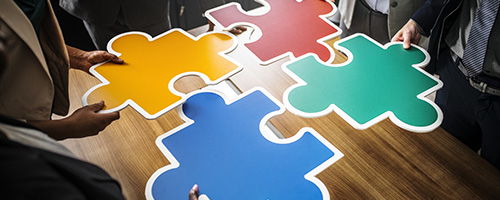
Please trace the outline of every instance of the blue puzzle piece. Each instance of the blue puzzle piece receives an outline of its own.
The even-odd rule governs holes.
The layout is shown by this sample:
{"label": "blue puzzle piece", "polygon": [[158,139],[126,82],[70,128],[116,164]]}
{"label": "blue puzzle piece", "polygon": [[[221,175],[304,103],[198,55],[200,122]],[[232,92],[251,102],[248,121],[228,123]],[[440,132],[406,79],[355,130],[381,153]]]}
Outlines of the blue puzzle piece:
{"label": "blue puzzle piece", "polygon": [[343,64],[333,65],[323,63],[315,55],[307,55],[285,64],[282,69],[299,83],[286,90],[284,97],[284,103],[291,112],[303,117],[320,117],[334,111],[342,117],[354,127],[360,129],[364,129],[388,117],[397,125],[408,130],[418,132],[428,132],[438,127],[442,120],[442,113],[437,105],[424,96],[442,87],[442,82],[418,67],[427,65],[429,58],[424,50],[416,46],[406,50],[402,47],[402,43],[392,43],[382,46],[365,35],[357,34],[335,42],[335,47],[348,55],[349,60]]}
{"label": "blue puzzle piece", "polygon": [[181,116],[186,119],[187,123],[159,137],[156,143],[172,164],[158,170],[149,180],[146,191],[147,198],[153,199],[185,199],[191,187],[195,184],[199,185],[201,194],[205,194],[212,199],[302,199],[329,199],[329,193],[325,186],[314,176],[344,155],[313,130],[308,128],[290,139],[279,139],[274,136],[262,134],[261,129],[270,117],[284,112],[283,106],[278,105],[276,100],[262,90],[255,90],[241,95],[240,99],[228,104],[221,96],[215,93],[203,92],[192,95],[182,107]]}

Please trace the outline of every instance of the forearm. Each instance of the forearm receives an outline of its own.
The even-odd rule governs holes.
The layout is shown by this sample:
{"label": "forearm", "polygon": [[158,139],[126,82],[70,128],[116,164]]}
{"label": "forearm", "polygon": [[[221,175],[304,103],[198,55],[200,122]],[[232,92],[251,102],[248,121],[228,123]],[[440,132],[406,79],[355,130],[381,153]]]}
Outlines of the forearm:
{"label": "forearm", "polygon": [[70,60],[70,68],[77,69],[84,71],[88,73],[90,69],[93,65],[107,61],[110,61],[116,63],[123,63],[124,61],[115,55],[107,52],[105,51],[91,51],[89,52],[85,51],[66,45],[67,47],[68,52]]}
{"label": "forearm", "polygon": [[69,139],[67,131],[71,130],[71,126],[68,122],[63,119],[64,120],[32,120],[28,121],[28,123],[38,128],[48,135],[49,136],[57,140],[60,140]]}
{"label": "forearm", "polygon": [[105,113],[96,113],[103,108],[105,102],[101,101],[101,102],[94,104],[85,106],[81,108],[76,110],[73,114],[63,119],[59,120],[51,120],[29,121],[28,122],[41,130],[51,137],[57,140],[62,140],[70,138],[81,138],[96,135],[105,128],[111,123],[115,120],[119,119],[119,112]]}

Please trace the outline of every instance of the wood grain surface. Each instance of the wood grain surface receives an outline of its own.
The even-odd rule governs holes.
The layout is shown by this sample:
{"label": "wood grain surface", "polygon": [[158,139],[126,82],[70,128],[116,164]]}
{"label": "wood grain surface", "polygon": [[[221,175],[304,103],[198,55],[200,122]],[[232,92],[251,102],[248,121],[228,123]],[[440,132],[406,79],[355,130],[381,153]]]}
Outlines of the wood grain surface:
{"label": "wood grain surface", "polygon": [[[401,129],[387,119],[365,130],[356,130],[335,113],[319,118],[301,118],[288,112],[273,118],[270,122],[286,137],[292,137],[301,127],[312,127],[342,152],[345,156],[317,176],[328,188],[332,199],[500,199],[500,172],[479,156],[446,132],[440,128],[430,133],[418,134]],[[169,163],[157,147],[155,141],[158,136],[184,123],[174,110],[169,112],[155,120],[147,120],[128,106],[120,112],[121,117],[98,135],[86,138],[65,140],[61,142],[81,158],[102,167],[121,183],[124,195],[128,199],[145,199],[144,190],[149,177],[158,169]],[[249,51],[240,46],[229,55],[244,65],[244,70],[232,77],[231,82],[243,92],[257,86],[263,87],[278,99],[282,100],[283,92],[295,82],[281,70],[281,64],[289,59],[284,59],[267,66],[260,66],[248,55]],[[97,79],[83,72],[70,70],[70,85],[71,111],[81,107],[81,98],[86,91],[99,83]],[[185,93],[204,87],[203,81],[196,77],[184,77],[176,83],[176,89]],[[346,60],[341,53],[337,53],[334,63],[340,63]],[[328,42],[331,46],[334,40]],[[199,33],[201,29],[193,31]]]}

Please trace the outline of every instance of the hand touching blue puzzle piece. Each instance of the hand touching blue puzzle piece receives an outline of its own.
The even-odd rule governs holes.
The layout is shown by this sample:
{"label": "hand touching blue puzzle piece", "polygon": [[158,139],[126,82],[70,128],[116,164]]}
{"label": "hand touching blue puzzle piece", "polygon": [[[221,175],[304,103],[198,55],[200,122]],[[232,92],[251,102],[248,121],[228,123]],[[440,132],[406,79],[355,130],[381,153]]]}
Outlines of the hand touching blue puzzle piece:
{"label": "hand touching blue puzzle piece", "polygon": [[241,95],[240,99],[233,102],[228,102],[216,93],[203,92],[192,95],[182,107],[181,116],[186,119],[187,123],[159,137],[156,143],[172,164],[158,170],[150,179],[147,185],[146,194],[149,199],[185,199],[188,192],[195,183],[199,185],[201,194],[205,194],[212,199],[329,199],[328,189],[314,176],[325,169],[344,155],[312,129],[306,128],[294,137],[287,139],[279,139],[275,136],[261,133],[262,128],[270,117],[284,112],[284,108],[280,107],[277,101],[263,90],[255,90]]}
{"label": "hand touching blue puzzle piece", "polygon": [[442,120],[442,113],[435,103],[429,100],[425,96],[442,87],[442,82],[421,69],[428,63],[429,57],[424,50],[414,45],[409,50],[405,50],[400,43],[392,43],[383,47],[373,40],[362,34],[357,34],[339,41],[335,43],[336,48],[346,53],[349,59],[346,63],[335,65],[329,65],[321,62],[313,55],[304,56],[283,66],[283,70],[300,83],[291,87],[285,92],[284,101],[287,108],[297,115],[304,117],[318,117],[328,114],[333,110],[341,116],[355,128],[364,129],[388,117],[397,125],[408,130],[418,132],[428,132],[438,127]]}

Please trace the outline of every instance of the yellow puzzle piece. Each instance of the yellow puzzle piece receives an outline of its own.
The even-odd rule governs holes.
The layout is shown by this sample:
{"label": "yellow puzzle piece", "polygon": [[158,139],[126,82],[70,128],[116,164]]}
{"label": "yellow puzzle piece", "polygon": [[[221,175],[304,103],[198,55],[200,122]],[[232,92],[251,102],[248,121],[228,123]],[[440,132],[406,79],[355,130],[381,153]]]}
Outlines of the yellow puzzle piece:
{"label": "yellow puzzle piece", "polygon": [[198,75],[208,84],[215,84],[233,75],[243,68],[225,54],[236,48],[236,39],[232,36],[223,32],[211,33],[206,33],[195,38],[188,33],[180,29],[173,29],[154,38],[145,33],[139,32],[128,32],[115,37],[108,43],[108,51],[117,55],[125,61],[122,65],[109,62],[91,67],[90,72],[99,79],[102,83],[90,89],[82,98],[83,105],[92,104],[104,99],[106,106],[102,112],[114,112],[130,105],[146,118],[151,119],[157,118],[183,102],[185,95],[175,90],[174,82],[183,76],[192,75]]}

